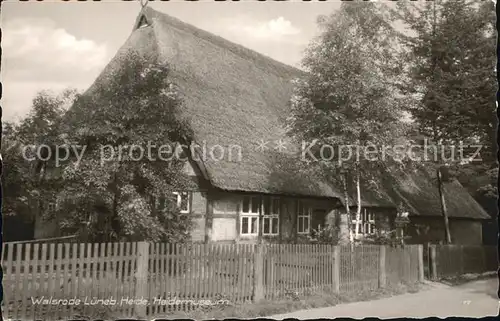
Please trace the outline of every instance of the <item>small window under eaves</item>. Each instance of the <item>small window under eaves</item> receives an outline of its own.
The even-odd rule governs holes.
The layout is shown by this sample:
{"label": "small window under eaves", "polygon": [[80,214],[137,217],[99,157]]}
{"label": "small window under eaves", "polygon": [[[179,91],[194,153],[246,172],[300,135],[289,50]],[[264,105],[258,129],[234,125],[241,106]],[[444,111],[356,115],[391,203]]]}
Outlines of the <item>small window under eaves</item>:
{"label": "small window under eaves", "polygon": [[144,15],[142,16],[141,16],[138,23],[136,27],[136,29],[147,27],[149,26],[149,23]]}

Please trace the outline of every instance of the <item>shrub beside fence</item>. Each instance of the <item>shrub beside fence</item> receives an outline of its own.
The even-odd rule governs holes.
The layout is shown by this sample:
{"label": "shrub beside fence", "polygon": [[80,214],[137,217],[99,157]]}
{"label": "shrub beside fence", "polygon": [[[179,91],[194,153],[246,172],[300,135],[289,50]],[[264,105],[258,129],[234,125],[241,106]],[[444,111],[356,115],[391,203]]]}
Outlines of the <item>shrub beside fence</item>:
{"label": "shrub beside fence", "polygon": [[431,280],[436,280],[444,278],[451,278],[470,273],[481,273],[493,271],[497,271],[499,266],[498,259],[498,250],[496,246],[470,245],[430,245],[428,256],[429,272]]}
{"label": "shrub beside fence", "polygon": [[[4,291],[5,295],[3,306],[4,316],[15,319],[53,319],[77,317],[97,317],[96,310],[114,311],[116,316],[125,317],[163,316],[175,311],[185,311],[209,305],[250,302],[283,298],[292,294],[296,296],[327,289],[340,294],[389,286],[399,283],[411,283],[423,280],[422,245],[411,245],[398,248],[370,245],[343,246],[302,244],[293,245],[216,244],[154,244],[140,242],[136,243],[72,244],[3,244]],[[52,304],[48,300],[63,300]]]}

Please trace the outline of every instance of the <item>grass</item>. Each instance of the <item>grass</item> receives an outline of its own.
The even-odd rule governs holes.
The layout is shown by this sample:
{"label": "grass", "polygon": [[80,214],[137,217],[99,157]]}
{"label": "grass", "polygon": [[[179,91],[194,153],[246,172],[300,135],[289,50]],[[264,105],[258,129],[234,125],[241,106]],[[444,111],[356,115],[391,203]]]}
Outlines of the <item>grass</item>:
{"label": "grass", "polygon": [[497,272],[495,271],[489,271],[491,272],[477,273],[469,273],[462,275],[451,277],[444,278],[438,281],[440,282],[449,285],[454,286],[461,285],[468,282],[477,280],[488,279],[497,276]]}
{"label": "grass", "polygon": [[169,319],[178,319],[187,318],[197,320],[215,319],[236,318],[247,318],[268,317],[273,315],[287,313],[299,310],[310,309],[333,306],[345,303],[366,301],[389,297],[396,295],[407,293],[414,293],[420,291],[424,285],[420,284],[413,284],[407,285],[401,284],[399,285],[371,291],[363,291],[355,293],[343,294],[339,295],[327,290],[310,294],[306,297],[298,298],[290,298],[277,301],[275,300],[271,301],[269,300],[258,303],[252,303],[214,307],[209,309],[166,315],[165,317]]}
{"label": "grass", "polygon": [[[277,314],[281,314],[299,310],[310,309],[332,306],[344,303],[366,301],[383,298],[405,293],[413,293],[421,290],[426,285],[422,284],[400,284],[388,286],[383,289],[345,292],[339,295],[328,289],[319,290],[311,290],[300,295],[293,293],[289,293],[286,298],[277,300],[267,300],[257,303],[249,303],[218,305],[207,307],[201,307],[196,310],[184,312],[172,312],[158,317],[164,317],[168,319],[185,319],[187,318],[197,320],[215,319],[236,318],[253,318],[271,316]],[[83,317],[87,319],[98,319],[105,320],[118,319],[124,317],[124,311],[118,307],[98,305],[84,311],[77,311],[74,316]],[[37,314],[50,319],[51,315],[51,311],[43,311],[44,307],[39,307]]]}

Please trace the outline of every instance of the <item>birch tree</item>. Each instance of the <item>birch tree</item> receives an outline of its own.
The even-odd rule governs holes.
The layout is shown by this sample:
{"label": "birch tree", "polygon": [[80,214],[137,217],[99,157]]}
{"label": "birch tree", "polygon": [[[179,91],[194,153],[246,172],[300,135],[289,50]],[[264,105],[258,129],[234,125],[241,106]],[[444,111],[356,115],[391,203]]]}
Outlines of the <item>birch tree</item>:
{"label": "birch tree", "polygon": [[[339,10],[328,16],[320,17],[318,22],[322,32],[310,45],[302,64],[309,74],[304,81],[298,82],[293,102],[293,113],[290,119],[292,134],[308,140],[316,139],[322,143],[337,147],[336,159],[320,163],[329,170],[332,175],[342,175],[345,187],[347,179],[354,183],[357,203],[355,237],[359,235],[362,201],[361,179],[365,171],[370,171],[380,159],[375,160],[366,158],[363,152],[365,147],[371,145],[378,147],[392,143],[403,132],[400,125],[402,98],[398,93],[401,69],[397,58],[400,54],[397,33],[393,30],[390,12],[384,5],[375,3],[343,2]],[[355,146],[353,151],[348,152],[344,146]],[[350,214],[346,204],[346,216]],[[343,222],[352,220],[343,218]],[[343,161],[337,162],[340,157]]]}

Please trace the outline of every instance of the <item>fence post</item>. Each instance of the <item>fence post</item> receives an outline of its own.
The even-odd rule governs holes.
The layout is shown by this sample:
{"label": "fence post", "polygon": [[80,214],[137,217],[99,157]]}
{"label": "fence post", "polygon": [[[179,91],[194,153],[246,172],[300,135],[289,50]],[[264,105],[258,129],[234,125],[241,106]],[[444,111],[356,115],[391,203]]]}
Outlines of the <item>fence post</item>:
{"label": "fence post", "polygon": [[258,244],[253,247],[255,248],[254,255],[254,275],[253,282],[254,280],[253,289],[253,298],[254,302],[258,302],[264,299],[264,252],[263,254],[264,244]]}
{"label": "fence post", "polygon": [[267,287],[272,289],[274,292],[275,284],[275,260],[274,256],[270,256],[271,257],[268,257],[267,265],[268,263],[267,278],[266,283]]}
{"label": "fence post", "polygon": [[[135,289],[135,295],[134,300],[140,300],[142,301],[147,300],[148,288],[148,274],[149,252],[149,242],[138,242],[137,247],[137,267],[135,276],[136,280]],[[135,304],[134,308],[135,316],[139,318],[146,318],[146,304]]]}
{"label": "fence post", "polygon": [[462,275],[466,273],[465,264],[466,260],[465,259],[464,246],[462,245],[458,245],[460,254],[461,261],[460,268],[461,266],[461,271],[460,275]]}
{"label": "fence post", "polygon": [[418,263],[419,279],[418,277],[419,282],[423,282],[424,280],[424,269],[423,248],[423,244],[419,244],[418,246],[417,244],[418,256]]}
{"label": "fence post", "polygon": [[340,294],[340,263],[341,265],[340,258],[340,251],[339,246],[333,246],[333,259],[334,257],[333,264],[333,280],[334,292],[338,294],[339,292]]}
{"label": "fence post", "polygon": [[437,271],[436,252],[436,247],[435,245],[431,245],[429,246],[430,256],[429,254],[430,260],[430,270],[431,279],[433,280],[437,280]]}
{"label": "fence post", "polygon": [[386,246],[382,245],[380,246],[379,259],[379,288],[384,288],[386,285]]}
{"label": "fence post", "polygon": [[482,266],[481,273],[487,272],[489,264],[487,263],[486,256],[487,247],[483,246],[481,248],[481,252]]}

